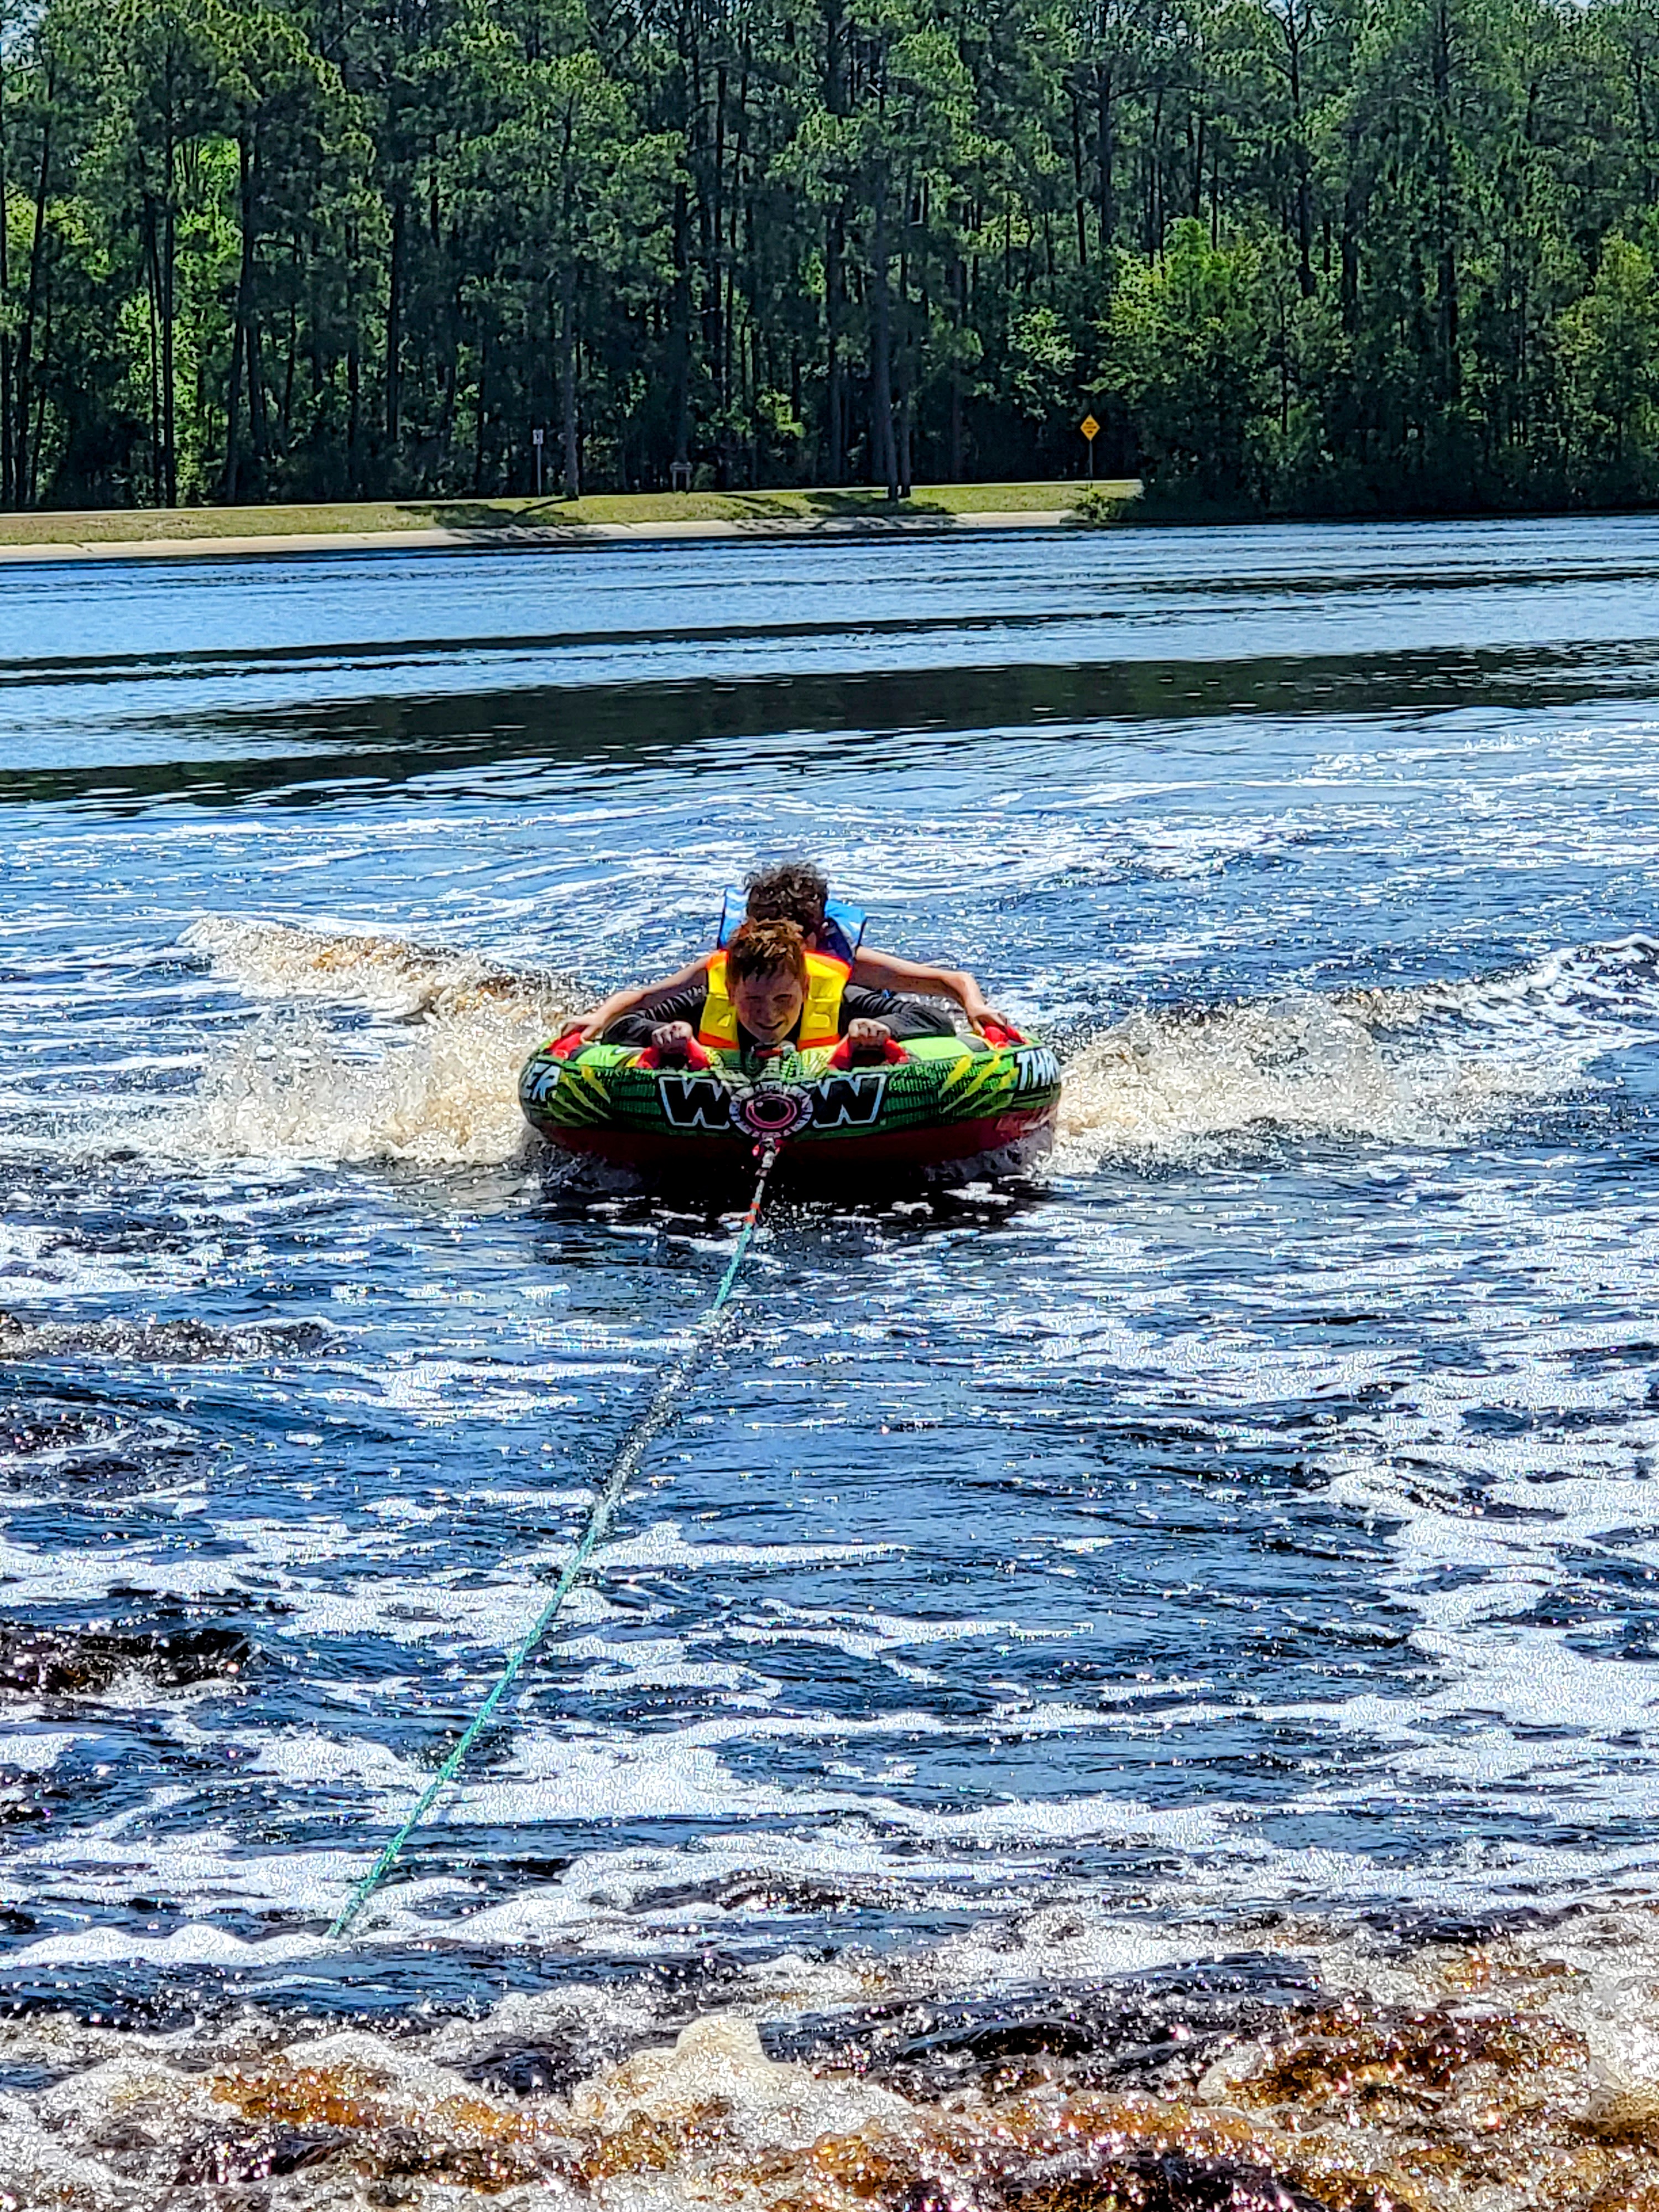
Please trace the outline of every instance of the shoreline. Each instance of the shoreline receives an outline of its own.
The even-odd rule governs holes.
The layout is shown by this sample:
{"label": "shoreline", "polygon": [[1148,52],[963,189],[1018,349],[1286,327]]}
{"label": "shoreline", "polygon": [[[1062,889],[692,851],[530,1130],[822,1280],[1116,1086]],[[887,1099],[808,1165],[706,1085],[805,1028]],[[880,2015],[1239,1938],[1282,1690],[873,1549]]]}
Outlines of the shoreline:
{"label": "shoreline", "polygon": [[[742,495],[732,495],[726,514],[659,514],[612,519],[602,514],[554,519],[506,508],[495,514],[403,526],[394,508],[363,512],[362,524],[349,509],[321,510],[325,526],[303,526],[316,509],[266,509],[275,524],[292,519],[301,526],[183,532],[170,526],[186,518],[179,514],[132,514],[133,534],[117,534],[128,518],[119,511],[0,518],[0,566],[76,564],[85,562],[303,558],[369,553],[545,552],[616,546],[776,540],[835,543],[1085,529],[1091,526],[1074,505],[1062,504],[1068,486],[996,488],[1017,494],[1004,505],[959,506],[930,496],[908,511],[890,512],[883,504],[819,511],[744,510]],[[4,537],[7,522],[48,528],[61,521],[62,535]],[[237,519],[258,520],[259,510],[243,510]],[[956,499],[976,489],[952,487]]]}
{"label": "shoreline", "polygon": [[[629,544],[645,547],[706,542],[848,542],[1071,532],[1095,534],[1112,529],[1303,525],[1309,526],[1548,520],[1578,512],[1565,509],[1327,514],[1209,514],[1144,511],[1141,483],[1127,480],[1098,483],[1113,511],[1090,511],[1081,504],[1010,504],[1005,507],[935,504],[936,492],[907,509],[890,510],[883,502],[836,510],[759,511],[621,520],[598,515],[545,521],[521,519],[507,507],[494,519],[404,526],[397,523],[215,532],[118,535],[127,521],[173,523],[191,514],[305,514],[307,509],[92,510],[0,514],[0,567],[131,562],[293,559],[363,554],[544,553]],[[6,527],[53,523],[94,525],[84,534],[6,538]],[[1070,485],[946,488],[953,500],[992,488],[1064,495]],[[1644,520],[1652,509],[1619,507],[1596,512],[1607,520]],[[728,507],[771,495],[720,495]]]}
{"label": "shoreline", "polygon": [[1080,527],[1073,512],[1063,510],[890,519],[853,517],[805,520],[586,523],[547,526],[290,533],[153,539],[46,541],[30,544],[0,544],[0,564],[61,564],[89,562],[297,557],[376,552],[548,552],[623,544],[644,545],[706,541],[801,539],[822,542],[969,536],[1024,530],[1039,532]]}

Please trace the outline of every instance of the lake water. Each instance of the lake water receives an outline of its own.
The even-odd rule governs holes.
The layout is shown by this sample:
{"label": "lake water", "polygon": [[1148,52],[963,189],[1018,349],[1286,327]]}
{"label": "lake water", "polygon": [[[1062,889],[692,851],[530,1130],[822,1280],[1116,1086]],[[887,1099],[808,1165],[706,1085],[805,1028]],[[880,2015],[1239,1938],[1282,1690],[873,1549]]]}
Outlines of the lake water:
{"label": "lake water", "polygon": [[[1564,2209],[1627,2184],[1659,2130],[1603,2108],[1659,2077],[1659,1344],[1655,1042],[1659,1036],[1659,523],[1547,521],[200,564],[11,569],[0,575],[1,906],[0,2204],[192,2205],[234,2184],[282,2204],[609,2202],[973,2207],[1121,2205],[1520,2203],[1543,2160]],[[869,911],[879,945],[963,961],[1066,1062],[1060,1146],[1033,1182],[890,1211],[779,1210],[764,1228],[721,1353],[702,1374],[526,1685],[345,1946],[326,1927],[540,1607],[607,1462],[719,1279],[734,1224],[567,1189],[526,1143],[516,1067],[558,1012],[706,944],[723,889],[757,857],[808,852]]]}

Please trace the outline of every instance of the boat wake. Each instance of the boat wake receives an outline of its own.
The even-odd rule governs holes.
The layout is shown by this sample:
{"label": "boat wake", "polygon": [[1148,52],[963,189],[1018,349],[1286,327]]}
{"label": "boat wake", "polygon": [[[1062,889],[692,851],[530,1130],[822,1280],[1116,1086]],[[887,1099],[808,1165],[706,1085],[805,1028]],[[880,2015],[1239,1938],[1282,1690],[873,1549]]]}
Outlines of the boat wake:
{"label": "boat wake", "polygon": [[213,971],[251,997],[355,1004],[404,1020],[461,1018],[492,1009],[523,1012],[544,1023],[587,1001],[585,988],[578,980],[553,971],[509,969],[476,954],[379,933],[332,932],[301,925],[216,915],[191,925],[179,939],[184,948],[206,957]]}
{"label": "boat wake", "polygon": [[1516,1112],[1573,1095],[1601,1058],[1659,1034],[1659,941],[1637,936],[1613,945],[1565,950],[1516,973],[1412,987],[1322,994],[1304,991],[1261,1001],[1136,1014],[1075,1054],[1064,1068],[1059,1164],[1076,1173],[1111,1158],[1182,1158],[1210,1141],[1285,1132],[1335,1138],[1455,1144]]}
{"label": "boat wake", "polygon": [[[1573,1095],[1601,1058],[1659,1033],[1659,941],[1635,936],[1615,945],[1567,949],[1512,974],[1395,988],[1285,994],[1265,1000],[1139,1012],[1073,1052],[1065,1065],[1057,1165],[1086,1173],[1108,1159],[1181,1160],[1216,1144],[1280,1133],[1453,1144],[1516,1111]],[[198,1158],[496,1165],[520,1155],[527,1141],[515,1094],[521,1063],[560,1018],[587,1002],[589,994],[572,977],[509,969],[462,951],[423,946],[392,935],[321,932],[280,923],[217,917],[192,926],[183,939],[220,978],[269,1010],[210,1061],[190,1104],[160,1116],[161,1149]]]}
{"label": "boat wake", "polygon": [[[590,1002],[590,994],[574,978],[543,972],[510,970],[472,955],[382,935],[329,933],[278,923],[214,917],[191,927],[182,943],[209,959],[214,974],[252,999],[278,1002],[210,1065],[190,1105],[160,1118],[161,1148],[193,1158],[411,1163],[429,1166],[500,1164],[522,1152],[528,1138],[517,1101],[517,1077],[526,1058],[562,1018]],[[327,1006],[360,1009],[357,1025],[347,1029],[321,1012]]]}
{"label": "boat wake", "polygon": [[1237,1951],[1138,1969],[1067,1974],[1087,1931],[1041,1912],[1006,1931],[1006,1954],[811,1963],[805,1957],[682,1990],[593,1983],[508,1996],[491,2010],[387,2034],[228,2006],[178,2033],[135,2033],[107,2014],[20,2010],[0,2031],[0,2063],[16,2087],[0,2100],[0,2164],[13,2205],[139,2207],[277,2180],[282,2205],[505,2203],[741,2203],[761,2212],[1116,2206],[1127,2212],[1408,2212],[1545,2203],[1562,2212],[1618,2212],[1650,2204],[1659,2101],[1651,2085],[1653,1914],[1639,1908],[1579,1914],[1548,1929],[1457,1930],[1438,1940],[1336,1937],[1286,1925]]}

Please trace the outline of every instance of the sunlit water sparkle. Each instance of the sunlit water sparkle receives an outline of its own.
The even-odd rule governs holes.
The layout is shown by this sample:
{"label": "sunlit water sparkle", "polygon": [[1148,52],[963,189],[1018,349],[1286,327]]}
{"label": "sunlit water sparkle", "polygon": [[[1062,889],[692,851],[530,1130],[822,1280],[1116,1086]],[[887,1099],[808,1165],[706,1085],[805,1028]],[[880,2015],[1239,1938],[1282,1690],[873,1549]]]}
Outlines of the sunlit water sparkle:
{"label": "sunlit water sparkle", "polygon": [[[1652,1042],[1659,1034],[1658,525],[1559,523],[1032,538],[976,544],[9,571],[1,601],[9,896],[0,915],[1,1381],[0,2002],[21,2008],[20,2085],[109,2057],[93,2018],[209,2038],[249,1999],[309,2023],[419,2024],[538,2004],[612,2022],[592,2063],[718,2003],[767,2021],[837,2012],[869,1993],[961,1996],[1285,1948],[1334,1987],[1388,1992],[1381,1937],[1642,1906],[1659,1865],[1659,1340]],[[352,1953],[325,1944],[325,1924],[541,1605],[599,1473],[718,1276],[731,1225],[562,1189],[526,1145],[512,1087],[525,1053],[584,991],[680,962],[752,855],[805,849],[871,910],[879,943],[969,961],[997,1000],[1060,1043],[1067,1076],[1059,1151],[1035,1185],[891,1212],[781,1212],[760,1243],[724,1355],[703,1375],[515,1708],[410,1852]],[[1607,2067],[1642,2075],[1659,2007],[1636,2008]]]}

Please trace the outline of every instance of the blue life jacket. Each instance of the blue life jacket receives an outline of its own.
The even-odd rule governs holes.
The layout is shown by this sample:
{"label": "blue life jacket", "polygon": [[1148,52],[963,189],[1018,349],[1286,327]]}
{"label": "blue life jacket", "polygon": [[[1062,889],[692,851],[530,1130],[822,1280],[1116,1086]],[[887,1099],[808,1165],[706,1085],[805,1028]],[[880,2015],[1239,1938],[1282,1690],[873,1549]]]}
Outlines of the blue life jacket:
{"label": "blue life jacket", "polygon": [[[845,902],[832,900],[826,902],[824,925],[818,935],[817,949],[850,965],[855,959],[868,919],[864,911]],[[724,950],[732,934],[746,916],[747,892],[732,887],[725,892],[717,938],[717,947]]]}

